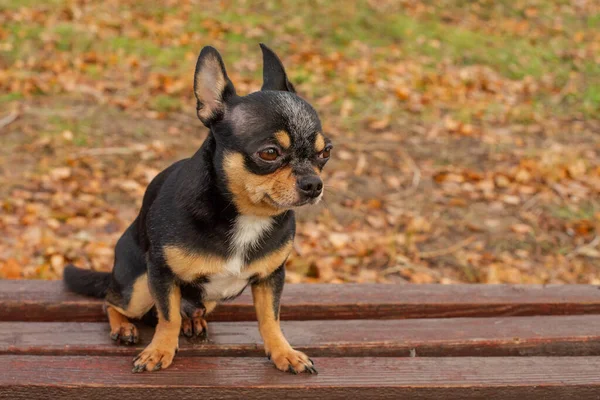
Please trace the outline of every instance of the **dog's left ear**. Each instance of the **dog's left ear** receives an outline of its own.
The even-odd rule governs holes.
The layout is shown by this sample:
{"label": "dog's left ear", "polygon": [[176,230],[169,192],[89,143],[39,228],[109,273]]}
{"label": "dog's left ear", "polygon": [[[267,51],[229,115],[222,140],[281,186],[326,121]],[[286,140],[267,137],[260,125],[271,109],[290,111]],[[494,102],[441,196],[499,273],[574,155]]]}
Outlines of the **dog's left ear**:
{"label": "dog's left ear", "polygon": [[278,56],[268,47],[261,42],[260,45],[263,55],[263,85],[261,90],[267,90],[286,91],[294,93],[296,92],[294,87],[290,81],[288,80],[286,72],[282,63]]}
{"label": "dog's left ear", "polygon": [[226,102],[229,98],[236,95],[235,89],[226,72],[222,58],[217,50],[211,46],[207,46],[202,49],[197,61],[194,78],[194,92],[197,99],[197,113],[199,118],[203,123],[207,127],[223,118],[225,112]]}

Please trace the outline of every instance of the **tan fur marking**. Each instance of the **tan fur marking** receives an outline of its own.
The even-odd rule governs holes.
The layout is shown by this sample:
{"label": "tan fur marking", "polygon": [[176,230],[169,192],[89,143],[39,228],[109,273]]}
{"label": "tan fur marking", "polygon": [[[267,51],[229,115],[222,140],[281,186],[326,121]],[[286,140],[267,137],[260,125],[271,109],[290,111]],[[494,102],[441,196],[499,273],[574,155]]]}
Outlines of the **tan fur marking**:
{"label": "tan fur marking", "polygon": [[287,149],[289,148],[291,144],[291,140],[289,134],[285,131],[282,130],[275,133],[275,137],[282,148]]}
{"label": "tan fur marking", "polygon": [[[243,155],[239,153],[230,153],[225,156],[224,165],[229,188],[234,197],[234,202],[240,213],[248,215],[265,216],[272,216],[277,215],[290,208],[298,199],[298,194],[296,188],[296,178],[289,167],[282,168],[269,175],[264,176],[253,174],[245,168]],[[282,207],[278,207],[270,201],[267,195],[274,201]]]}
{"label": "tan fur marking", "polygon": [[275,347],[287,347],[289,344],[283,335],[280,328],[279,320],[275,318],[273,307],[273,295],[272,288],[267,285],[253,285],[252,290],[253,298],[259,324],[259,329],[265,344],[265,349],[268,353]]}
{"label": "tan fur marking", "polygon": [[154,300],[151,295],[148,284],[147,274],[144,274],[136,279],[134,283],[131,297],[129,303],[125,309],[110,303],[110,306],[125,316],[132,318],[140,318],[150,310],[154,304]]}
{"label": "tan fur marking", "polygon": [[299,197],[296,187],[296,178],[292,171],[291,167],[284,167],[270,175],[272,178],[270,186],[265,186],[265,192],[274,200],[279,204],[291,205],[298,201]]}
{"label": "tan fur marking", "polygon": [[266,284],[252,286],[252,292],[259,325],[259,330],[264,342],[265,354],[270,355],[271,359],[278,369],[286,372],[291,365],[296,372],[303,372],[308,366],[312,364],[304,353],[294,350],[284,336],[281,330],[279,320],[275,318],[273,307],[273,292],[271,287]]}
{"label": "tan fur marking", "polygon": [[209,301],[203,303],[205,308],[205,311],[204,316],[208,315],[211,312],[215,309],[218,303],[215,301]]}
{"label": "tan fur marking", "polygon": [[317,133],[314,146],[316,152],[319,153],[324,150],[325,146],[325,141],[324,137],[321,133]]}
{"label": "tan fur marking", "polygon": [[212,275],[221,272],[226,262],[223,258],[213,255],[191,253],[181,248],[174,246],[165,246],[163,249],[167,263],[176,275],[181,279],[188,282],[192,281],[202,275]]}
{"label": "tan fur marking", "polygon": [[[182,249],[175,246],[165,246],[163,250],[168,264],[175,274],[181,279],[188,282],[192,281],[199,276],[210,275],[214,275],[222,272],[226,261],[220,257],[209,255],[189,253]],[[261,277],[265,277],[269,275],[283,263],[290,253],[292,248],[292,241],[289,241],[279,249],[270,253],[259,259],[252,262],[244,271],[253,274],[257,274]],[[208,313],[210,303],[213,309],[217,303],[210,302],[205,304]]]}
{"label": "tan fur marking", "polygon": [[167,320],[158,306],[158,322],[155,333],[151,342],[137,358],[134,363],[135,368],[142,367],[148,371],[153,371],[158,366],[163,369],[168,367],[172,362],[175,355],[175,352],[178,347],[178,341],[182,320],[180,312],[181,300],[180,288],[177,286],[173,286],[169,295],[169,319]]}
{"label": "tan fur marking", "polygon": [[110,329],[110,335],[111,339],[130,344],[135,344],[138,340],[138,332],[136,326],[129,321],[125,316],[113,307],[108,304],[106,309],[109,321]]}
{"label": "tan fur marking", "polygon": [[168,321],[161,311],[159,306],[157,307],[158,313],[158,322],[155,335],[152,342],[154,342],[155,337],[161,341],[173,342],[173,336],[169,337],[172,332],[175,332],[175,338],[177,338],[181,323],[180,306],[181,308],[181,295],[179,286],[174,285],[169,296],[169,317]]}
{"label": "tan fur marking", "polygon": [[109,318],[109,324],[111,328],[111,331],[120,327],[121,323],[125,323],[130,321],[121,313],[112,306],[108,305],[106,311],[107,309],[108,320]]}
{"label": "tan fur marking", "polygon": [[264,278],[268,276],[283,264],[292,250],[293,242],[290,240],[280,248],[255,261],[252,262],[245,271],[251,272],[253,276],[256,273],[259,277]]}

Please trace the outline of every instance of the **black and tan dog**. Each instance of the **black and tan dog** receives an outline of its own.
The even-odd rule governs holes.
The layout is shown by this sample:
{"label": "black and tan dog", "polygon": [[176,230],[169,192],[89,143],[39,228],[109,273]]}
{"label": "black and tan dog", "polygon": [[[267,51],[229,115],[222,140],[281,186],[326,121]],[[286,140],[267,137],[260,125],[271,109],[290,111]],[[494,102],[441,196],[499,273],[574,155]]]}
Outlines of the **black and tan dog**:
{"label": "black and tan dog", "polygon": [[175,163],[156,176],[146,191],[140,213],[117,243],[113,273],[88,271],[69,266],[65,271],[64,280],[69,288],[78,293],[105,298],[112,339],[125,343],[137,343],[137,328],[128,320],[140,318],[156,306],[158,321],[152,342],[134,359],[134,372],[155,371],[170,366],[177,350],[180,331],[189,336],[206,334],[205,317],[220,301],[236,297],[250,284],[266,353],[279,370],[293,372],[316,372],[312,361],[303,353],[293,349],[283,335],[279,324],[279,303],[284,283],[284,264],[291,250],[295,232],[294,208],[319,202],[324,188],[319,174],[330,156],[331,142],[322,132],[320,120],[311,105],[295,94],[294,86],[289,82],[282,63],[272,50],[261,44],[264,66],[262,90],[245,96],[238,96],[227,74],[220,54],[212,47],[205,47],[200,53],[195,70],[194,83],[198,117],[211,131],[200,149],[190,158]]}

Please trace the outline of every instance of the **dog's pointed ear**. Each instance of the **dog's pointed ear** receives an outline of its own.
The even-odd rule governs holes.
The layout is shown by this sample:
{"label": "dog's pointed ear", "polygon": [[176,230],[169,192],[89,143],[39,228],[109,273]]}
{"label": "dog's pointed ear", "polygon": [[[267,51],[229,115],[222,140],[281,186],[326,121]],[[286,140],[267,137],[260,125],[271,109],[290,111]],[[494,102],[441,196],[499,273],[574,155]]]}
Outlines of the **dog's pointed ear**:
{"label": "dog's pointed ear", "polygon": [[201,51],[197,61],[194,78],[194,91],[197,101],[197,114],[199,118],[203,123],[207,127],[223,118],[226,108],[226,102],[231,96],[235,96],[235,89],[232,83],[228,78],[222,58],[218,51],[214,48],[210,46],[206,46]]}
{"label": "dog's pointed ear", "polygon": [[296,92],[294,87],[290,81],[288,80],[286,72],[282,63],[278,56],[268,47],[264,44],[260,43],[263,56],[263,85],[261,90],[271,90],[286,91],[294,93]]}

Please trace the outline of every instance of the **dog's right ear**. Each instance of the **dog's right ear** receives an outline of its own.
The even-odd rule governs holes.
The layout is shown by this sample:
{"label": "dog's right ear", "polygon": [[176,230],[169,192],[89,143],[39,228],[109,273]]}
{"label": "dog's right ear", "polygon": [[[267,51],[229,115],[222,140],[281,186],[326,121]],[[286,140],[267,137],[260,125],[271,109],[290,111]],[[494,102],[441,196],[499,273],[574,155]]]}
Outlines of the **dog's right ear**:
{"label": "dog's right ear", "polygon": [[204,125],[208,127],[214,123],[222,119],[225,112],[226,103],[227,99],[236,94],[235,89],[232,83],[228,78],[222,58],[218,51],[214,48],[210,46],[206,46],[201,51],[197,61],[194,78],[194,91],[197,101],[197,115]]}

